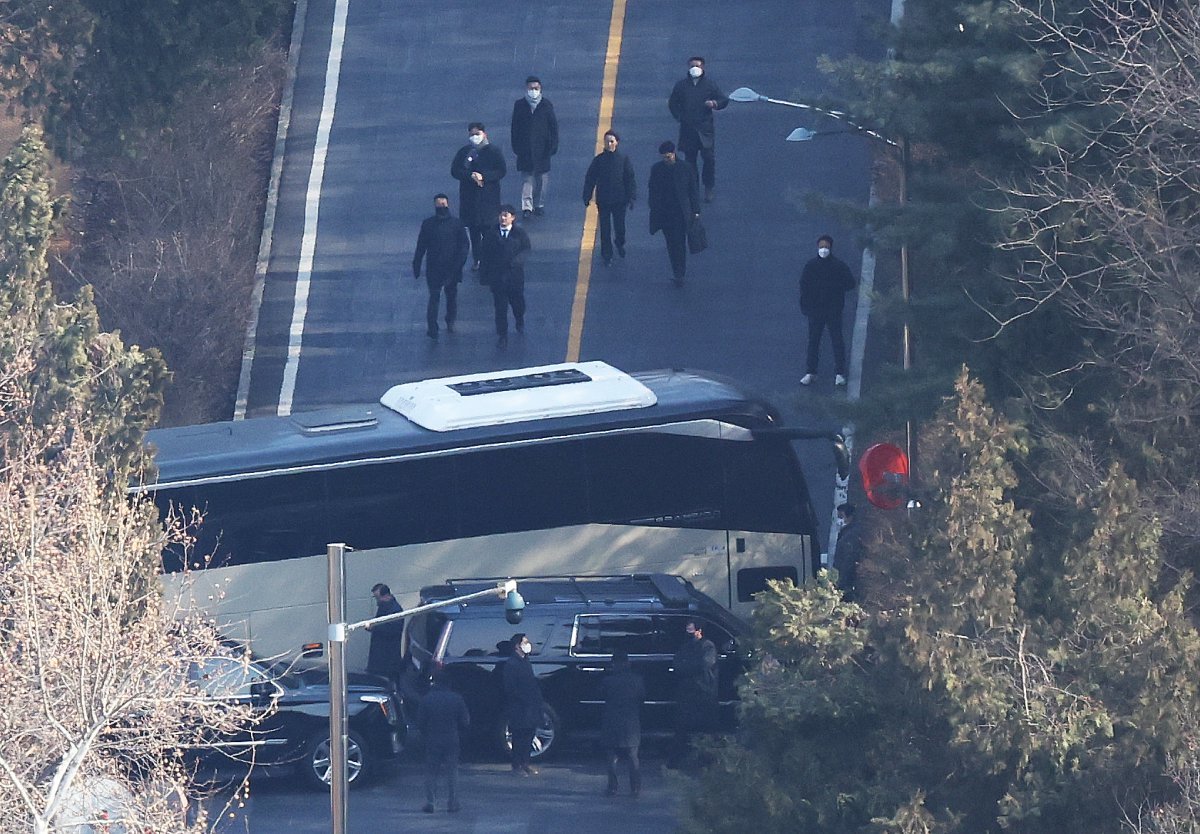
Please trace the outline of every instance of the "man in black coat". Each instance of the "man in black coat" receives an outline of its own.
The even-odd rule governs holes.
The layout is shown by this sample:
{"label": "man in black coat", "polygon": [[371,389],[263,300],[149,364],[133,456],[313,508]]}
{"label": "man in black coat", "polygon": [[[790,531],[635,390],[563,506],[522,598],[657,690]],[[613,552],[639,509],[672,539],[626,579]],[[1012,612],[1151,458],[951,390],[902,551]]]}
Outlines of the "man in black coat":
{"label": "man in black coat", "polygon": [[598,211],[601,254],[605,266],[611,265],[614,233],[617,251],[621,258],[625,257],[626,230],[625,225],[625,213],[627,208],[632,208],[636,199],[636,183],[632,165],[628,157],[618,151],[619,137],[615,131],[609,129],[604,135],[604,151],[595,157],[586,172],[583,190],[583,200],[585,207],[589,205],[594,193]]}
{"label": "man in black coat", "polygon": [[845,386],[847,382],[846,360],[842,318],[846,293],[855,287],[856,283],[848,266],[832,254],[833,241],[829,235],[822,235],[818,240],[818,255],[805,263],[800,280],[800,307],[808,322],[808,332],[806,373],[799,382],[803,385],[810,385],[816,380],[819,358],[820,343],[823,330],[828,328],[834,353],[835,369],[835,386]]}
{"label": "man in black coat", "polygon": [[662,159],[651,168],[648,187],[649,217],[649,229],[651,236],[661,229],[664,236],[676,286],[682,286],[686,272],[687,249],[686,244],[688,225],[701,214],[695,172],[689,165],[678,163],[674,143],[667,141],[658,146]]}
{"label": "man in black coat", "polygon": [[843,598],[848,601],[858,601],[857,580],[858,566],[864,551],[863,531],[856,517],[856,506],[850,503],[842,503],[836,509],[839,530],[837,534],[833,565],[838,574],[837,583],[843,594]]}
{"label": "man in black coat", "polygon": [[[403,620],[399,619],[388,623],[367,626],[367,630],[371,633],[367,669],[368,673],[387,678],[394,681],[398,679],[401,659],[401,641],[404,625]],[[374,617],[381,617],[402,612],[402,608],[386,584],[378,583],[372,587],[372,594],[378,604]]]}
{"label": "man in black coat", "polygon": [[525,95],[514,103],[511,120],[511,144],[518,170],[522,175],[522,194],[521,198],[523,217],[527,219],[532,214],[543,215],[551,165],[551,157],[557,153],[559,138],[558,123],[552,103],[542,95],[542,83],[536,76],[528,76]]}
{"label": "man in black coat", "polygon": [[459,183],[460,210],[462,222],[470,231],[474,260],[473,269],[478,270],[480,266],[480,246],[484,230],[493,223],[501,202],[500,180],[506,175],[507,169],[503,154],[490,144],[483,123],[473,122],[468,126],[469,142],[458,151],[452,163],[451,174]]}
{"label": "man in black coat", "polygon": [[669,98],[669,110],[680,126],[679,137],[679,150],[694,169],[698,166],[697,156],[703,157],[703,178],[706,202],[712,202],[715,183],[715,128],[713,112],[725,108],[730,100],[706,74],[704,57],[694,56],[688,60],[688,76],[676,83]]}
{"label": "man in black coat", "polygon": [[426,762],[426,803],[422,810],[427,813],[434,813],[438,782],[444,770],[447,782],[447,810],[454,813],[460,810],[457,794],[457,781],[461,736],[470,725],[470,716],[464,699],[446,686],[444,669],[440,666],[434,669],[432,687],[419,702],[416,721],[424,745]]}
{"label": "man in black coat", "polygon": [[446,299],[445,325],[452,333],[457,311],[457,289],[462,277],[462,269],[469,253],[469,238],[460,219],[451,214],[447,194],[436,194],[434,200],[435,214],[422,222],[413,259],[413,279],[420,279],[422,260],[426,260],[426,278],[429,295],[427,307],[427,337],[437,340],[439,330],[437,321],[441,296],[444,291]]}
{"label": "man in black coat", "polygon": [[614,796],[618,791],[617,763],[623,755],[628,761],[631,794],[637,796],[640,792],[641,782],[640,778],[639,751],[641,735],[640,711],[645,698],[645,686],[642,677],[633,672],[627,652],[620,650],[614,652],[611,669],[601,682],[601,696],[604,702],[601,720],[600,742],[607,751],[607,796]]}
{"label": "man in black coat", "polygon": [[674,743],[669,763],[677,768],[689,754],[692,734],[711,730],[716,722],[718,710],[718,686],[717,651],[713,642],[704,638],[701,624],[690,620],[685,627],[687,636],[684,643],[674,656],[673,665],[676,678],[675,731]]}
{"label": "man in black coat", "polygon": [[512,308],[516,329],[520,333],[524,331],[525,302],[524,291],[524,264],[532,245],[526,232],[515,224],[515,208],[506,203],[499,208],[497,223],[486,230],[481,246],[481,282],[491,288],[493,294],[495,322],[499,348],[507,345],[508,319],[508,308]]}
{"label": "man in black coat", "polygon": [[513,653],[503,664],[502,676],[504,691],[505,714],[512,740],[512,771],[517,774],[529,776],[536,775],[538,771],[529,764],[535,730],[542,723],[544,706],[540,688],[528,657],[532,652],[532,646],[525,633],[517,633],[512,638]]}

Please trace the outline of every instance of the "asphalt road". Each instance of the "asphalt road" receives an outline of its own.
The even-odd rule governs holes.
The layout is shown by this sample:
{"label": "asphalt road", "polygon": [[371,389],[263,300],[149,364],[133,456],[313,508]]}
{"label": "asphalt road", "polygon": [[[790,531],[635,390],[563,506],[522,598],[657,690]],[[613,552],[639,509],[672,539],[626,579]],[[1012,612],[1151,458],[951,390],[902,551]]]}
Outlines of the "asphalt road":
{"label": "asphalt road", "polygon": [[[336,0],[308,0],[268,268],[245,393],[247,417],[279,412],[307,220],[312,233],[311,269],[291,411],[375,399],[391,385],[420,378],[560,362],[566,358],[585,216],[580,194],[585,169],[594,154],[612,1],[530,0],[521,4],[452,0],[429,3],[351,0],[320,191],[311,184],[325,91]],[[611,123],[635,166],[641,200],[629,217],[628,258],[605,269],[595,254],[581,338],[581,359],[602,359],[628,371],[676,366],[721,372],[778,405],[794,424],[823,424],[835,393],[827,347],[819,384],[801,389],[805,327],[798,308],[798,272],[823,232],[836,237],[836,250],[857,273],[863,254],[851,233],[803,206],[807,191],[866,204],[869,191],[869,147],[861,136],[834,135],[798,144],[783,140],[798,125],[826,131],[839,127],[792,109],[764,104],[732,104],[717,117],[717,195],[704,212],[711,248],[690,260],[688,284],[673,288],[662,238],[648,235],[645,186],[660,140],[677,137],[665,100],[691,54],[706,55],[709,75],[727,92],[743,85],[782,99],[823,92],[817,58],[872,51],[871,24],[887,19],[888,0],[627,0]],[[501,350],[495,346],[490,292],[466,273],[456,331],[434,342],[425,337],[426,287],[408,271],[417,233],[439,190],[458,198],[448,167],[472,120],[483,121],[510,164],[503,198],[518,205],[520,183],[508,145],[508,116],[528,74],[539,75],[560,119],[561,147],[554,161],[546,216],[525,223],[534,247],[527,266],[527,330]],[[432,830],[547,831],[660,831],[669,829],[675,802],[669,781],[652,778],[640,802],[606,805],[608,816],[595,816],[599,778],[591,763],[557,767],[535,785],[514,785],[486,765],[471,765],[465,778],[467,809],[460,817],[410,820]],[[327,817],[300,794],[276,785],[258,791],[234,831],[327,831]],[[420,816],[416,776],[403,771],[398,787],[390,782],[354,795],[352,815],[367,814],[358,830],[379,830],[382,821]],[[833,459],[822,442],[799,446],[819,518],[832,515]],[[506,829],[483,809],[507,799],[529,809]]]}

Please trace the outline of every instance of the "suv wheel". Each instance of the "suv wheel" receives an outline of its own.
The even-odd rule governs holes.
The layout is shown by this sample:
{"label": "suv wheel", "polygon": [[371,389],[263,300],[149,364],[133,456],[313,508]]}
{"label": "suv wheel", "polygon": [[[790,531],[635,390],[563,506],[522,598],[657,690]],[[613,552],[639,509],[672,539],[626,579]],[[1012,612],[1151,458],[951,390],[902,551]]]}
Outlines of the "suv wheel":
{"label": "suv wheel", "polygon": [[[548,757],[561,735],[563,730],[562,723],[554,709],[547,704],[543,708],[543,717],[541,725],[536,729],[532,743],[531,759],[535,760]],[[501,752],[507,756],[511,756],[512,746],[512,740],[509,728],[506,723],[501,726]]]}
{"label": "suv wheel", "polygon": [[[317,789],[327,789],[330,783],[332,770],[330,737],[327,730],[319,730],[311,736],[305,750],[305,754],[299,766],[300,773],[310,787]],[[357,732],[349,731],[347,741],[347,761],[348,783],[353,787],[365,782],[373,771],[376,764],[363,738]]]}

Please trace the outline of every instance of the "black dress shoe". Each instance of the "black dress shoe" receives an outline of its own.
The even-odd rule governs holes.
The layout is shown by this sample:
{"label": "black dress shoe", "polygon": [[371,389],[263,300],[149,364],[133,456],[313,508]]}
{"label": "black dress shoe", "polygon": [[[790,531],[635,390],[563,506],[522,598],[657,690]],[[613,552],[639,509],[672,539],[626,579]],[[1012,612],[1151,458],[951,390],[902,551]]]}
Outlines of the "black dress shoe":
{"label": "black dress shoe", "polygon": [[446,330],[451,333],[454,332],[454,321],[446,321],[445,326]]}
{"label": "black dress shoe", "polygon": [[610,258],[603,258],[603,263],[605,267],[610,267],[612,263],[612,259]]}
{"label": "black dress shoe", "polygon": [[479,271],[481,265],[479,260],[474,260],[471,269],[473,271]]}
{"label": "black dress shoe", "polygon": [[626,253],[624,244],[617,244],[616,247],[619,257],[624,258],[626,257]]}
{"label": "black dress shoe", "polygon": [[518,333],[525,333],[525,324],[523,319],[515,321],[515,328]]}
{"label": "black dress shoe", "polygon": [[434,330],[427,330],[426,336],[430,339],[436,341],[438,338],[438,331]]}
{"label": "black dress shoe", "polygon": [[534,209],[534,214],[539,217],[544,216],[545,212],[544,207],[539,206]]}
{"label": "black dress shoe", "polygon": [[532,216],[533,212],[529,209],[525,209],[522,213],[523,219],[528,219]]}
{"label": "black dress shoe", "polygon": [[506,348],[508,340],[507,335],[500,335],[497,340],[497,348]]}

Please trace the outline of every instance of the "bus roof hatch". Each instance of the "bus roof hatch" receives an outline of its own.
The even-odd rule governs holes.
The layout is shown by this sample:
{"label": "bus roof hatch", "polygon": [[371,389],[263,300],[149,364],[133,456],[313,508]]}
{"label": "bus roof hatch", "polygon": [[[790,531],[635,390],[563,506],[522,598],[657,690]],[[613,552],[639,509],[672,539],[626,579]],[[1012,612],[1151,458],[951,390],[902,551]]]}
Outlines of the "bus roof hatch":
{"label": "bus roof hatch", "polygon": [[656,395],[639,381],[603,362],[578,362],[466,375],[407,383],[391,387],[380,399],[380,403],[424,428],[439,432],[535,420],[647,407],[657,403]]}

